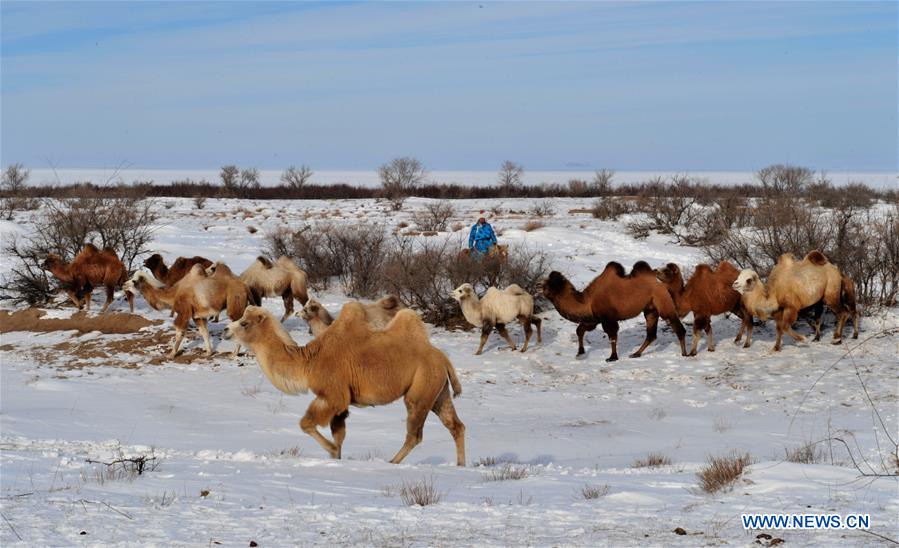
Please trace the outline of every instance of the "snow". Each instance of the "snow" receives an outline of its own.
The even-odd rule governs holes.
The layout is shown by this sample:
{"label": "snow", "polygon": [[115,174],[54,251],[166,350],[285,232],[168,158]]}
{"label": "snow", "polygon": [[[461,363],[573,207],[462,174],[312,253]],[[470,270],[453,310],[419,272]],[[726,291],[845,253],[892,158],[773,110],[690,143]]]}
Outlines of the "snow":
{"label": "snow", "polygon": [[[757,327],[751,349],[732,344],[739,321],[721,316],[713,320],[718,351],[681,358],[676,339],[666,327],[641,358],[605,363],[609,343],[599,330],[587,334],[587,355],[576,359],[575,326],[550,309],[543,312],[544,341],[524,354],[510,351],[498,336],[492,336],[482,356],[473,356],[479,334],[431,328],[432,342],[450,356],[464,388],[455,405],[466,427],[467,468],[456,468],[453,440],[437,419],[427,420],[423,441],[399,466],[387,463],[406,435],[403,404],[350,410],[343,460],[334,462],[297,424],[312,397],[282,395],[264,377],[252,356],[230,357],[231,343],[220,340],[223,323],[210,326],[217,355],[203,359],[201,338],[194,331],[178,361],[162,359],[170,343],[170,318],[137,298],[138,313],[166,322],[132,335],[12,332],[0,336],[0,479],[2,545],[144,544],[311,545],[660,545],[753,544],[758,531],[743,531],[741,513],[870,513],[873,532],[897,538],[897,478],[862,478],[842,446],[825,444],[825,463],[799,464],[784,461],[784,450],[832,436],[845,438],[855,453],[879,470],[888,445],[860,383],[864,383],[889,432],[896,438],[899,339],[894,335],[865,339],[899,323],[899,310],[887,310],[863,319],[860,339],[836,347],[827,343],[834,324],[828,320],[823,343],[785,341],[783,352],[773,353],[773,326]],[[263,247],[265,235],[283,224],[296,227],[315,220],[399,224],[426,201],[412,198],[398,215],[370,199],[310,202],[211,200],[199,211],[189,199],[164,199],[153,247],[167,258],[198,254],[227,261],[236,272],[248,266]],[[590,200],[554,200],[556,211],[541,229],[525,232],[523,226],[530,200],[456,200],[457,221],[468,225],[481,209],[501,208],[505,213],[491,219],[505,241],[548,251],[556,267],[582,287],[608,262],[693,265],[703,260],[700,250],[676,246],[657,234],[638,242],[624,232],[622,222],[602,221],[569,210],[586,207]],[[750,452],[754,462],[732,489],[711,495],[699,491],[696,475],[709,456],[735,452]],[[800,545],[875,544],[880,540],[860,531],[770,531],[774,536]],[[142,455],[156,458],[157,467],[133,478],[106,479],[102,462]],[[404,505],[397,493],[402,484],[432,480],[443,500],[425,507]],[[622,322],[619,344],[624,356],[643,341],[643,321]],[[77,349],[144,339],[146,346],[99,356]],[[505,462],[528,471],[523,480],[487,481]],[[634,468],[634,462],[654,451],[668,456],[672,464],[654,468]],[[284,324],[300,345],[311,339],[302,320],[293,316]],[[349,299],[336,288],[315,296],[333,311]],[[2,225],[3,237],[30,229],[26,213]],[[591,500],[579,494],[586,485],[609,491]],[[264,306],[280,314],[281,299],[268,299]],[[66,317],[71,308],[49,309],[53,317]],[[123,312],[128,304],[118,299],[113,307]],[[466,230],[435,237],[459,238]],[[521,341],[519,326],[509,332]]]}

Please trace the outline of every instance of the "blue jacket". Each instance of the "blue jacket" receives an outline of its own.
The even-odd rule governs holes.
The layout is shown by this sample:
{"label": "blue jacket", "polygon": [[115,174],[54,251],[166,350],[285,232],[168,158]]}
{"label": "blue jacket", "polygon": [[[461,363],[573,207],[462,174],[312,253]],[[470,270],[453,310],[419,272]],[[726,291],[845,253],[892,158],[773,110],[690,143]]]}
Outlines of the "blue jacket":
{"label": "blue jacket", "polygon": [[485,223],[482,225],[476,224],[471,229],[469,237],[469,248],[477,250],[478,252],[486,254],[491,246],[496,245],[497,241],[494,231],[489,223]]}

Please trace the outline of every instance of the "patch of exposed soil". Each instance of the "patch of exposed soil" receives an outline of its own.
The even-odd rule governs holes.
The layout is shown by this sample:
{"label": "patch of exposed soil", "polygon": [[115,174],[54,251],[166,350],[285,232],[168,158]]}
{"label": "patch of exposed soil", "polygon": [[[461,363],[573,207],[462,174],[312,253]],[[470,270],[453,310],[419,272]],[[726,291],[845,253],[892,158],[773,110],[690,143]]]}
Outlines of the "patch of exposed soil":
{"label": "patch of exposed soil", "polygon": [[90,316],[84,311],[77,312],[69,318],[43,318],[45,311],[34,308],[28,308],[11,312],[4,310],[0,310],[0,333],[19,331],[44,332],[76,330],[81,333],[97,331],[107,334],[121,334],[134,333],[145,327],[162,324],[160,320],[149,320],[141,316],[127,313],[107,313],[96,316]]}

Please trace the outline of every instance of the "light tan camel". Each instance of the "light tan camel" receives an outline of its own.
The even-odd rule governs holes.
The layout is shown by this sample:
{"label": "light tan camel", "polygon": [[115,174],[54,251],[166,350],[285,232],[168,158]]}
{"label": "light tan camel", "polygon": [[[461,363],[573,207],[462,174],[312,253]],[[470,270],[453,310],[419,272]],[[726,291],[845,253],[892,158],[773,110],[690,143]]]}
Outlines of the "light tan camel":
{"label": "light tan camel", "polygon": [[281,296],[285,307],[285,312],[281,319],[283,323],[293,312],[294,308],[293,299],[298,300],[302,306],[308,301],[307,282],[307,275],[289,257],[281,255],[274,264],[266,258],[261,256],[240,275],[240,279],[249,287],[253,295],[253,305],[261,305],[261,298]]}
{"label": "light tan camel", "polygon": [[[360,302],[364,308],[367,320],[374,329],[382,329],[391,321],[398,311],[404,308],[397,297],[393,295],[388,295],[372,303]],[[332,316],[319,301],[310,298],[298,314],[309,325],[311,334],[315,337],[320,336],[334,321]]]}
{"label": "light tan camel", "polygon": [[[272,314],[260,307],[250,306],[239,321],[230,323],[223,334],[225,338],[233,338],[253,351],[263,371],[276,388],[288,394],[311,392],[316,396],[300,422],[301,429],[316,440],[333,458],[340,458],[349,406],[370,406],[385,405],[403,397],[407,410],[407,433],[404,445],[390,462],[399,463],[422,440],[424,423],[430,410],[436,414],[455,439],[458,466],[465,465],[464,436],[465,427],[456,414],[450,393],[450,385],[457,396],[461,390],[454,368],[445,354],[430,344],[424,324],[415,312],[407,309],[399,311],[383,331],[374,330],[367,322],[362,304],[352,302],[345,305],[337,319],[322,335],[303,347],[298,346]],[[329,440],[318,431],[318,426],[330,425],[333,441]]]}

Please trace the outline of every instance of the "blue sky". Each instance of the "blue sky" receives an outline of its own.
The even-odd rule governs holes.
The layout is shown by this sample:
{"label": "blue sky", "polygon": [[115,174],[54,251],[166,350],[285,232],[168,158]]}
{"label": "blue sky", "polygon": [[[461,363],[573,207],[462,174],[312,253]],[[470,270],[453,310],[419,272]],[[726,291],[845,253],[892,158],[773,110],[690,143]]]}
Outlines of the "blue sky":
{"label": "blue sky", "polygon": [[752,170],[771,163],[786,162],[835,171],[895,171],[897,162],[897,2],[582,3],[346,3],[16,2],[2,1],[0,161],[36,167],[98,167],[125,164],[145,168],[214,168],[227,163],[273,169],[306,162],[315,169],[371,169],[396,156],[415,155],[432,169],[495,169],[508,158],[529,169],[708,170]]}

